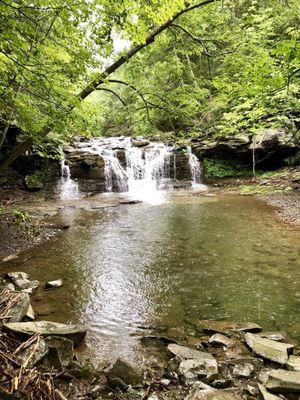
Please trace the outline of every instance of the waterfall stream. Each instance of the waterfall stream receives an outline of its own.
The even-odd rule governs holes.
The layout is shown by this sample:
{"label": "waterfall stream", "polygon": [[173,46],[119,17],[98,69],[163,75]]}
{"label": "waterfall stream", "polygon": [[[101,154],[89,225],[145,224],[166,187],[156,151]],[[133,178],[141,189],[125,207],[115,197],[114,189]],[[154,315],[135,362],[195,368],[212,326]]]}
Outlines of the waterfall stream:
{"label": "waterfall stream", "polygon": [[[196,156],[192,153],[191,147],[181,148],[172,147],[160,142],[150,142],[142,143],[139,139],[134,142],[130,137],[114,137],[110,138],[95,138],[88,142],[76,142],[74,146],[84,154],[96,155],[100,156],[104,164],[105,192],[125,192],[131,198],[156,204],[162,203],[166,189],[172,189],[179,181],[177,168],[181,167],[187,170],[185,180],[190,181],[189,185],[193,187],[198,187],[201,183],[201,168],[200,163]],[[71,177],[69,167],[62,161],[62,174],[61,183],[62,193],[60,197],[65,199],[78,194],[78,185]],[[177,160],[181,156],[181,163]]]}

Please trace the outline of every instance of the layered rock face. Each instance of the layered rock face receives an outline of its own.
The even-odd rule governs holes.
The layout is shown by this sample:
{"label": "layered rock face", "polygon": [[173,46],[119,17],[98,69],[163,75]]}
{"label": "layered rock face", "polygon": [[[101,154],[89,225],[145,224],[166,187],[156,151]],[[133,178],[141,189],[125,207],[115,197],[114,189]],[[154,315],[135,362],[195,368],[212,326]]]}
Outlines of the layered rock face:
{"label": "layered rock face", "polygon": [[296,131],[292,130],[287,130],[280,128],[265,128],[251,138],[246,134],[239,134],[226,139],[215,140],[196,138],[192,140],[192,149],[194,154],[200,159],[212,158],[237,160],[251,166],[254,151],[256,160],[260,163],[260,167],[270,169],[279,167],[283,165],[283,160],[289,157],[295,156],[300,150],[300,145],[297,141],[296,136]]}

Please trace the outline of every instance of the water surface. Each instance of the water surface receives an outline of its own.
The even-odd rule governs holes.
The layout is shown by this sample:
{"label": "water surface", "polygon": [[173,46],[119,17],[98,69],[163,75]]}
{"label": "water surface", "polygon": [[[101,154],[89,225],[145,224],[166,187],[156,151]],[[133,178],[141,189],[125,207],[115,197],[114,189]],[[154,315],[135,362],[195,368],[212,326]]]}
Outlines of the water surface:
{"label": "water surface", "polygon": [[111,359],[121,356],[135,360],[138,334],[154,330],[164,332],[173,327],[179,328],[187,334],[195,334],[195,322],[199,319],[227,319],[241,321],[245,320],[259,323],[267,330],[284,330],[299,323],[300,287],[300,262],[299,229],[279,221],[271,207],[253,198],[233,196],[217,197],[191,196],[178,196],[161,205],[140,204],[112,207],[96,213],[67,208],[63,215],[64,220],[71,223],[71,228],[58,237],[24,254],[25,262],[12,268],[29,272],[33,278],[42,282],[62,277],[64,281],[64,287],[45,293],[40,290],[34,301],[34,309],[43,314],[53,313],[39,318],[65,322],[84,322],[89,328],[88,344],[90,352],[96,357],[102,356]]}

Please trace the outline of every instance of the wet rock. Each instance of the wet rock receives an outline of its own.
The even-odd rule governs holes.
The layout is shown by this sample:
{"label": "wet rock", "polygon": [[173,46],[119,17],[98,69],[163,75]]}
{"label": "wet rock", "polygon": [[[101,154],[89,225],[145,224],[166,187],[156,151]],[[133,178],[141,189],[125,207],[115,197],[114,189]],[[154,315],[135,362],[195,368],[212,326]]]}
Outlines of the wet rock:
{"label": "wet rock", "polygon": [[121,200],[120,199],[119,204],[123,205],[138,204],[143,202],[140,200],[133,200],[127,199],[129,200],[124,199],[126,200]]}
{"label": "wet rock", "polygon": [[71,376],[81,380],[92,381],[94,380],[96,372],[96,370],[93,364],[89,362],[83,364],[77,363],[79,362],[72,361],[72,362],[69,367],[68,372]]}
{"label": "wet rock", "polygon": [[222,334],[218,333],[216,334],[215,334],[209,338],[209,343],[213,345],[214,346],[221,346],[230,347],[234,346],[236,342],[232,339]]}
{"label": "wet rock", "polygon": [[260,393],[263,399],[264,400],[281,400],[281,398],[267,391],[267,390],[262,384],[258,384],[259,393]]}
{"label": "wet rock", "polygon": [[300,356],[295,356],[291,355],[288,360],[287,365],[287,369],[294,371],[300,371]]}
{"label": "wet rock", "polygon": [[14,302],[14,306],[11,307],[8,312],[8,318],[9,322],[15,323],[19,322],[25,317],[30,305],[30,299],[28,293],[14,293],[13,296],[12,301]]}
{"label": "wet rock", "polygon": [[47,355],[48,351],[48,347],[46,344],[45,340],[42,338],[38,338],[35,342],[25,349],[17,353],[16,357],[21,365],[28,368],[32,368],[37,364],[42,361],[43,358]]}
{"label": "wet rock", "polygon": [[294,347],[293,345],[279,342],[259,337],[259,336],[251,334],[250,332],[245,335],[246,342],[253,352],[269,360],[276,362],[280,364],[286,364],[288,360],[288,351],[291,351]]}
{"label": "wet rock", "polygon": [[214,380],[211,384],[212,387],[218,389],[224,389],[229,388],[233,386],[233,380],[231,379],[216,379],[218,380]]}
{"label": "wet rock", "polygon": [[45,287],[49,289],[58,288],[62,286],[63,284],[63,283],[62,279],[59,279],[55,280],[46,282]]}
{"label": "wet rock", "polygon": [[271,370],[269,374],[268,379],[266,383],[266,388],[275,393],[286,393],[293,392],[300,393],[300,371],[288,371],[281,369],[276,370]]}
{"label": "wet rock", "polygon": [[136,139],[135,141],[133,138],[131,142],[133,147],[144,147],[150,144],[151,143],[147,140],[141,139]]}
{"label": "wet rock", "polygon": [[197,323],[197,329],[206,332],[215,332],[224,333],[232,331],[235,332],[258,332],[262,330],[262,329],[257,323],[247,322],[237,323],[226,321],[201,320],[200,320]]}
{"label": "wet rock", "polygon": [[168,344],[168,350],[179,359],[180,363],[178,369],[179,375],[185,376],[185,379],[194,380],[200,378],[207,378],[209,379],[215,377],[218,373],[218,366],[217,362],[213,356],[209,353],[203,352],[186,347],[175,344]]}
{"label": "wet rock", "polygon": [[142,384],[142,376],[139,370],[135,368],[131,365],[125,361],[118,359],[116,362],[108,372],[107,375],[108,380],[115,386],[120,387],[126,387],[130,385],[134,387],[134,386],[138,386]]}
{"label": "wet rock", "polygon": [[44,339],[49,349],[47,359],[47,364],[49,364],[57,369],[63,369],[69,366],[73,359],[73,342],[67,338],[56,336],[51,336]]}
{"label": "wet rock", "polygon": [[84,339],[86,335],[87,331],[85,327],[81,325],[70,325],[58,323],[47,321],[38,321],[34,322],[30,322],[8,323],[3,325],[4,329],[12,332],[21,337],[26,337],[30,336],[34,334],[41,334],[45,336],[62,336],[72,340],[75,346],[80,344]]}
{"label": "wet rock", "polygon": [[30,279],[30,275],[24,272],[11,272],[7,274],[7,276],[14,284],[18,289],[24,292],[31,294],[38,288],[39,284],[40,283],[36,280],[31,281]]}

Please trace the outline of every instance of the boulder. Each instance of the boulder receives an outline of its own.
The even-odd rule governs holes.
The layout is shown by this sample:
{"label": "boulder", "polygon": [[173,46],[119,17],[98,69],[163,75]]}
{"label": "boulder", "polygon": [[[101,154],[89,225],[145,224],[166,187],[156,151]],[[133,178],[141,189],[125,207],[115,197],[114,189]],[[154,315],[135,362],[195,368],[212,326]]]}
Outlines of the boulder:
{"label": "boulder", "polygon": [[180,362],[179,364],[178,371],[179,375],[184,376],[185,379],[195,380],[199,378],[205,378],[210,379],[218,374],[218,366],[217,362],[213,356],[209,353],[191,349],[187,347],[180,346],[176,344],[168,344],[168,350],[174,355],[175,355]]}
{"label": "boulder", "polygon": [[254,367],[252,363],[244,362],[245,363],[237,364],[235,365],[232,371],[232,374],[237,377],[241,377],[248,378],[254,373]]}
{"label": "boulder", "polygon": [[295,356],[291,355],[288,360],[287,364],[287,368],[290,370],[295,371],[300,371],[300,356]]}
{"label": "boulder", "polygon": [[300,371],[288,371],[281,369],[276,370],[271,370],[269,374],[268,379],[266,383],[266,388],[275,393],[286,393],[293,392],[300,393]]}
{"label": "boulder", "polygon": [[74,353],[73,350],[73,342],[66,338],[58,336],[50,336],[45,339],[45,341],[49,349],[47,359],[47,363],[56,368],[61,370],[69,366],[72,362]]}
{"label": "boulder", "polygon": [[273,394],[268,392],[266,388],[261,384],[258,384],[259,393],[260,393],[263,399],[264,400],[282,400],[281,398]]}
{"label": "boulder", "polygon": [[6,320],[13,323],[20,322],[26,315],[30,306],[30,299],[28,293],[21,293],[13,292],[11,299],[12,303],[14,304],[8,311]]}
{"label": "boulder", "polygon": [[31,281],[30,279],[30,275],[24,272],[11,272],[7,274],[7,276],[14,284],[18,289],[24,292],[31,294],[38,288],[39,284],[40,283],[36,280]]}
{"label": "boulder", "polygon": [[276,362],[283,365],[287,363],[288,359],[288,351],[291,351],[294,347],[294,345],[279,342],[268,339],[262,338],[260,336],[254,335],[250,333],[246,333],[245,337],[247,345],[251,348],[254,353],[263,357],[268,360]]}
{"label": "boulder", "polygon": [[45,287],[45,288],[52,289],[61,287],[63,284],[63,283],[62,279],[59,279],[55,280],[46,282]]}
{"label": "boulder", "polygon": [[231,347],[235,345],[236,341],[222,334],[218,333],[215,334],[209,338],[209,343],[214,346],[220,346]]}
{"label": "boulder", "polygon": [[22,350],[16,354],[16,357],[20,364],[21,365],[25,367],[23,368],[32,368],[37,364],[42,361],[43,358],[47,355],[48,351],[48,347],[44,339],[39,337],[39,338],[29,346]]}
{"label": "boulder", "polygon": [[262,329],[258,324],[250,322],[244,322],[238,323],[226,321],[201,320],[200,319],[197,323],[197,329],[201,331],[208,332],[215,332],[224,333],[232,331],[233,332],[258,332],[262,330]]}
{"label": "boulder", "polygon": [[85,327],[81,325],[70,325],[47,321],[36,321],[34,322],[30,322],[8,323],[3,325],[5,330],[10,331],[21,337],[26,337],[30,336],[34,334],[40,334],[44,336],[60,336],[65,337],[71,340],[75,346],[80,344],[84,339],[86,335],[87,331]]}
{"label": "boulder", "polygon": [[131,142],[132,146],[135,147],[144,147],[150,144],[149,140],[141,139],[132,139]]}
{"label": "boulder", "polygon": [[116,362],[108,372],[107,375],[108,380],[115,386],[124,388],[130,385],[133,386],[138,386],[142,384],[142,378],[141,371],[135,368],[130,364],[125,361],[118,359]]}
{"label": "boulder", "polygon": [[286,332],[260,332],[262,333],[258,333],[257,335],[263,338],[264,338],[280,342],[287,342],[288,338],[288,336]]}

